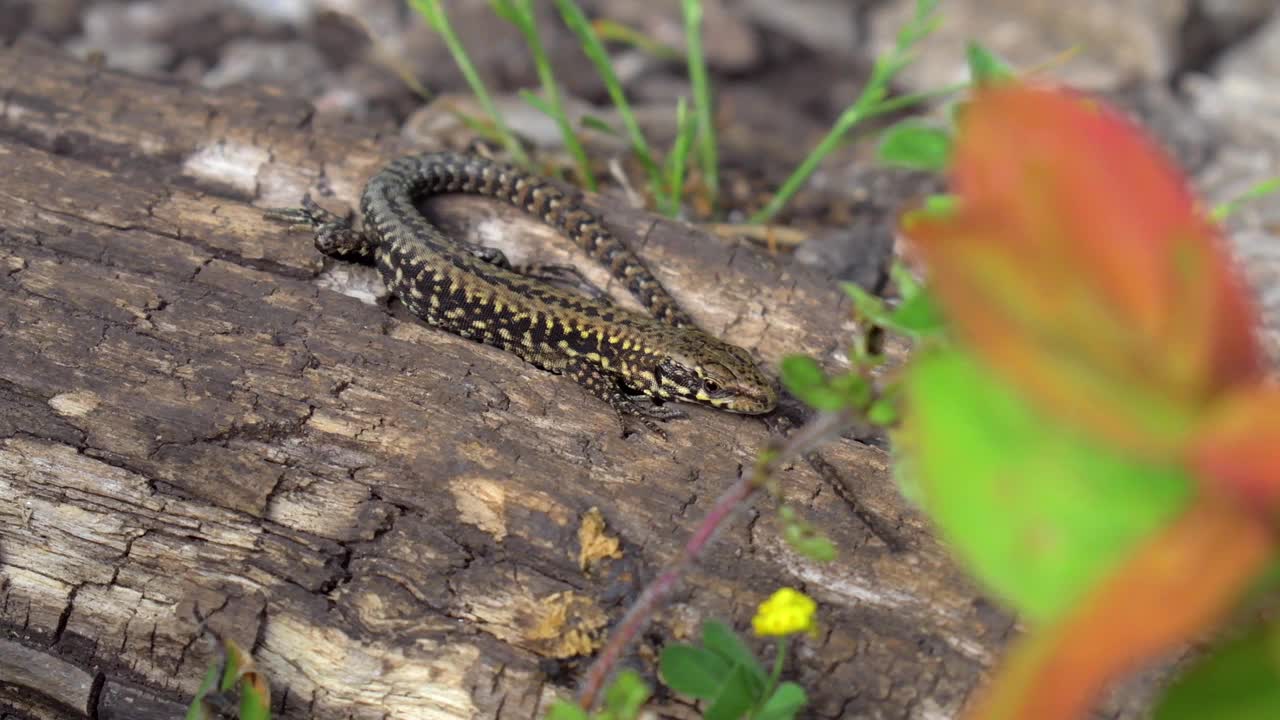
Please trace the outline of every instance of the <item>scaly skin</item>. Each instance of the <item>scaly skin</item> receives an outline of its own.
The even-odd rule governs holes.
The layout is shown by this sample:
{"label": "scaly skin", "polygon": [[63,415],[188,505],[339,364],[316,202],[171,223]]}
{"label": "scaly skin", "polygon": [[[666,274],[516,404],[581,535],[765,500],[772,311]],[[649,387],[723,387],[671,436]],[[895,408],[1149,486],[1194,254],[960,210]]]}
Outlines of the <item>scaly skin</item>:
{"label": "scaly skin", "polygon": [[[314,228],[316,248],[333,258],[375,264],[392,293],[416,315],[435,327],[506,350],[545,370],[569,375],[621,414],[638,417],[649,429],[663,433],[652,421],[684,415],[672,407],[638,402],[630,396],[641,393],[654,399],[693,402],[737,413],[758,414],[772,411],[778,398],[773,383],[759,370],[747,352],[699,330],[641,261],[605,229],[597,216],[554,185],[518,169],[473,156],[434,152],[397,159],[369,180],[362,195],[363,232],[354,230],[349,220],[327,213],[305,197],[302,209],[268,211],[268,217]],[[522,209],[558,229],[623,282],[654,317],[634,313],[598,297],[590,297],[546,282],[577,273],[553,266],[523,273],[513,270],[499,251],[466,245],[446,236],[419,213],[414,202],[438,193],[471,193],[495,198]]]}

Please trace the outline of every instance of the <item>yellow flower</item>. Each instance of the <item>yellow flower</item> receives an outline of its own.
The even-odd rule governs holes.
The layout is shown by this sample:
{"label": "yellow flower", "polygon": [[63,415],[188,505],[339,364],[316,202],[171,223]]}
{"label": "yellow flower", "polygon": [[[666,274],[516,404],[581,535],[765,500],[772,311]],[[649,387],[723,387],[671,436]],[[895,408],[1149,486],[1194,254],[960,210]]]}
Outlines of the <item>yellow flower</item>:
{"label": "yellow flower", "polygon": [[778,590],[768,599],[759,605],[752,621],[753,631],[760,636],[782,636],[802,632],[816,632],[815,618],[816,602],[804,594],[791,588],[784,587]]}

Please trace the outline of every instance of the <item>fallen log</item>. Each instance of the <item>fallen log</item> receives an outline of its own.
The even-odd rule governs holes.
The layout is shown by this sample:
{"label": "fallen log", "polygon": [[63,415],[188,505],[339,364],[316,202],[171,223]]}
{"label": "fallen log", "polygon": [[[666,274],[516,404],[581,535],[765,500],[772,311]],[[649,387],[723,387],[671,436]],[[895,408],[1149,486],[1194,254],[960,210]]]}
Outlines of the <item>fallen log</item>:
{"label": "fallen log", "polygon": [[[278,718],[530,718],[571,690],[584,661],[636,593],[676,553],[693,524],[769,438],[762,421],[691,407],[665,441],[646,433],[621,437],[611,410],[566,379],[540,371],[509,355],[424,326],[398,307],[370,304],[380,289],[369,273],[325,265],[307,238],[263,220],[262,208],[295,204],[305,191],[331,192],[330,204],[352,206],[365,177],[406,148],[391,131],[321,121],[301,102],[266,91],[213,92],[101,70],[22,39],[0,53],[0,488],[9,500],[0,509],[0,705],[25,718],[172,718],[179,714],[217,654],[204,625],[248,649],[271,680]],[[823,450],[864,511],[890,525],[902,547],[889,547],[807,465],[797,463],[780,477],[786,499],[840,546],[840,561],[816,566],[786,549],[768,500],[733,525],[660,615],[630,661],[647,669],[661,643],[693,634],[701,618],[723,618],[744,630],[756,604],[778,585],[799,586],[819,601],[823,633],[794,653],[792,676],[810,690],[813,717],[942,718],[953,716],[1010,633],[1013,621],[977,594],[893,486],[883,449],[843,439]],[[762,252],[602,198],[590,198],[704,327],[774,363],[785,353],[805,352],[835,366],[848,339],[847,310],[831,283]],[[504,247],[513,258],[570,259],[569,243],[518,212],[481,199],[446,197],[429,207],[449,230]],[[661,707],[687,716],[691,710],[667,696]]]}

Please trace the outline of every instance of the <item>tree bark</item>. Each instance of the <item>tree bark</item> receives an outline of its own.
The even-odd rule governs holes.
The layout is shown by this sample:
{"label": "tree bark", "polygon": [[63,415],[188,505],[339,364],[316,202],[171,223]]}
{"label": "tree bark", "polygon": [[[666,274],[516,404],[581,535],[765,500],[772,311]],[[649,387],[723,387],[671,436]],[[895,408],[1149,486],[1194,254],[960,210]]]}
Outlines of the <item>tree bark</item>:
{"label": "tree bark", "polygon": [[[362,303],[380,290],[370,272],[325,265],[307,237],[262,220],[262,207],[295,205],[305,191],[333,193],[328,206],[353,205],[365,177],[405,148],[391,131],[320,122],[301,102],[262,91],[212,92],[104,71],[31,41],[0,50],[0,485],[8,500],[0,511],[0,705],[25,718],[177,718],[217,653],[200,621],[249,650],[271,681],[279,718],[530,718],[571,691],[587,657],[641,586],[675,555],[691,528],[769,438],[761,420],[690,407],[690,419],[669,424],[670,439],[619,433],[611,410],[566,379],[529,367],[511,355],[426,327],[398,307]],[[1012,628],[1012,621],[977,594],[893,486],[884,450],[846,438],[823,450],[864,511],[891,527],[903,548],[890,548],[804,463],[781,475],[784,498],[840,546],[840,560],[819,566],[787,550],[767,498],[730,526],[628,660],[649,673],[661,642],[691,636],[702,618],[722,618],[745,630],[755,605],[782,584],[800,587],[819,600],[822,635],[799,643],[789,673],[811,692],[811,717],[940,718],[953,716]],[[775,362],[786,353],[808,353],[837,368],[850,335],[847,306],[833,284],[743,245],[595,197],[613,229],[637,250],[704,327]],[[449,197],[430,205],[451,229],[508,249],[511,257],[572,258],[569,243],[535,221],[483,199]],[[599,508],[605,551],[581,563],[592,508]],[[690,707],[667,696],[662,711],[689,716]]]}

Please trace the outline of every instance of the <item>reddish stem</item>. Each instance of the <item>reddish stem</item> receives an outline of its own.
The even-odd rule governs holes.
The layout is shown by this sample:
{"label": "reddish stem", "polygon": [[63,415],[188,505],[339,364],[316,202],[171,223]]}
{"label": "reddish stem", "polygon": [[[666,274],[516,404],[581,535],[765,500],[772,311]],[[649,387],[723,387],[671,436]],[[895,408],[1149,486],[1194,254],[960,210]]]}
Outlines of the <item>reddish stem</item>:
{"label": "reddish stem", "polygon": [[836,413],[823,413],[788,437],[774,449],[761,454],[761,459],[720,496],[695,529],[679,555],[642,592],[627,612],[586,674],[579,697],[579,707],[590,710],[617,662],[628,645],[644,628],[658,607],[664,603],[685,571],[696,562],[711,544],[718,532],[740,507],[744,507],[757,491],[764,487],[777,468],[812,451],[824,442],[837,436],[853,423],[857,415],[852,409]]}

